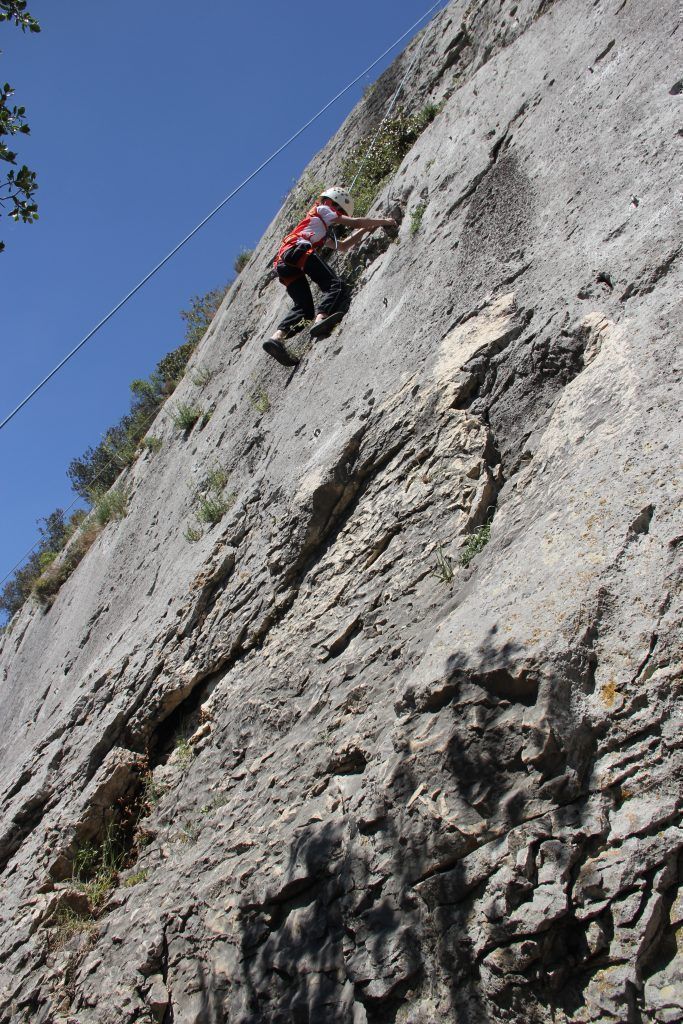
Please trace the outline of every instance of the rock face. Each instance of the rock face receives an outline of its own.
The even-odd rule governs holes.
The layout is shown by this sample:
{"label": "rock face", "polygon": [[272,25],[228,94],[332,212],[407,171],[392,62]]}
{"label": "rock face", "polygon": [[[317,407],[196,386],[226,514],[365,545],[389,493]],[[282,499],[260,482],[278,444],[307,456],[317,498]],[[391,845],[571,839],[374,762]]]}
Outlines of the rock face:
{"label": "rock face", "polygon": [[[349,313],[333,336],[310,347],[293,375],[265,356],[260,344],[282,314],[283,292],[266,267],[293,209],[283,209],[228,295],[181,386],[152,428],[164,444],[128,471],[129,515],[108,526],[47,610],[26,606],[1,639],[2,867],[0,1018],[3,1022],[413,1024],[507,1022],[675,1022],[683,1016],[681,849],[680,596],[676,475],[680,468],[680,234],[671,187],[680,165],[679,5],[673,0],[453,0],[388,71],[307,171],[307,181],[337,179],[342,160],[372,130],[419,46],[404,98],[407,111],[443,104],[378,197],[375,209],[404,214],[398,240],[368,243]],[[84,849],[100,849],[113,822],[128,844],[114,887],[92,915],[76,867]],[[224,516],[194,544],[185,538],[197,489],[216,467],[229,473]],[[179,401],[213,410],[185,435],[171,421]]]}

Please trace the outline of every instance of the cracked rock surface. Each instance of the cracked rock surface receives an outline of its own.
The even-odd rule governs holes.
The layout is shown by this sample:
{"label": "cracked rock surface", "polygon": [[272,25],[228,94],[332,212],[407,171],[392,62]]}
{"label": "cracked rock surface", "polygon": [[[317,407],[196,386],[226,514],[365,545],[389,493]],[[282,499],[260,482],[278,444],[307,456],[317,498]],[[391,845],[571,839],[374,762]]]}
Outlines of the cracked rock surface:
{"label": "cracked rock surface", "polygon": [[[0,639],[1,805],[0,1020],[5,1024],[415,1024],[505,1022],[532,1024],[672,1024],[683,1017],[681,772],[680,429],[681,242],[672,184],[680,159],[680,7],[674,0],[453,0],[389,69],[307,170],[308,179],[337,180],[344,156],[375,127],[418,45],[423,47],[403,97],[410,113],[433,101],[441,108],[378,195],[375,209],[403,214],[399,236],[363,250],[350,311],[332,336],[311,346],[291,375],[262,352],[261,343],[280,318],[284,293],[265,271],[293,210],[287,202],[229,292],[172,402],[197,401],[214,412],[186,435],[174,428],[170,403],[152,427],[164,445],[128,469],[129,515],[106,528],[48,609],[26,605]],[[83,849],[103,843],[112,821],[123,822],[127,856],[102,904],[91,914],[75,869]],[[217,465],[229,473],[229,510],[194,544],[184,537],[198,486]]]}

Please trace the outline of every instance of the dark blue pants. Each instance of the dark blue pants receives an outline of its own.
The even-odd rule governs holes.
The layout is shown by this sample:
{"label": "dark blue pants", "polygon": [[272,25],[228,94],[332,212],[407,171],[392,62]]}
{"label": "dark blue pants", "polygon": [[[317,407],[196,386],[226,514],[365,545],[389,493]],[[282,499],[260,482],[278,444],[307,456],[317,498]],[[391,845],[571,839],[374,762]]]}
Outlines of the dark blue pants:
{"label": "dark blue pants", "polygon": [[312,252],[306,259],[303,270],[280,263],[277,268],[279,280],[285,286],[294,305],[278,326],[278,330],[285,332],[287,336],[292,336],[305,327],[307,322],[314,318],[315,312],[313,298],[307,276],[324,292],[318,307],[318,312],[328,314],[336,309],[344,293],[344,283],[320,257]]}

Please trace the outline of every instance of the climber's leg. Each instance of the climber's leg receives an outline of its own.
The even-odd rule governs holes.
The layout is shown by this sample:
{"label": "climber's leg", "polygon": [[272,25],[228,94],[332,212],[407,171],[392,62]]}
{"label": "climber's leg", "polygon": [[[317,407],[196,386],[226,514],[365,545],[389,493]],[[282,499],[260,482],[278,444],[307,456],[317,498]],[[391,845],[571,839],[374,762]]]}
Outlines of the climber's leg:
{"label": "climber's leg", "polygon": [[303,272],[295,268],[283,266],[281,271],[278,266],[278,278],[285,287],[294,304],[283,319],[274,333],[263,345],[263,349],[280,363],[286,366],[294,366],[298,365],[299,360],[291,355],[284,346],[283,341],[297,333],[314,317],[314,304],[309,284]]}
{"label": "climber's leg", "polygon": [[306,322],[312,320],[314,316],[314,304],[311,289],[304,273],[298,271],[295,277],[288,276],[284,279],[280,278],[294,304],[278,326],[274,339],[281,340],[287,337],[291,337],[306,326]]}
{"label": "climber's leg", "polygon": [[305,266],[305,272],[323,292],[323,296],[319,304],[316,322],[320,322],[335,311],[339,305],[345,293],[345,284],[320,257],[315,254],[310,254],[307,259]]}

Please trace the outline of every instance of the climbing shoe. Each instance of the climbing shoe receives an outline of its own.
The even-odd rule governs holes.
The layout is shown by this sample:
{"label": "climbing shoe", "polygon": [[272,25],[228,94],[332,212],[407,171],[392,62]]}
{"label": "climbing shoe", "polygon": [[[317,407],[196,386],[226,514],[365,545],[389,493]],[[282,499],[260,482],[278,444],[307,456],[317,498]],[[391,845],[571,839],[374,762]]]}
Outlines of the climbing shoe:
{"label": "climbing shoe", "polygon": [[315,324],[311,327],[310,334],[312,338],[325,337],[342,319],[345,313],[338,311],[331,314],[323,320]]}
{"label": "climbing shoe", "polygon": [[268,339],[262,346],[264,350],[281,364],[288,367],[298,366],[299,360],[289,354],[286,348],[281,342],[272,339]]}

